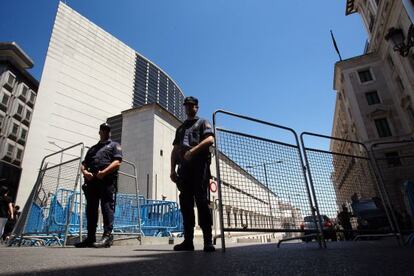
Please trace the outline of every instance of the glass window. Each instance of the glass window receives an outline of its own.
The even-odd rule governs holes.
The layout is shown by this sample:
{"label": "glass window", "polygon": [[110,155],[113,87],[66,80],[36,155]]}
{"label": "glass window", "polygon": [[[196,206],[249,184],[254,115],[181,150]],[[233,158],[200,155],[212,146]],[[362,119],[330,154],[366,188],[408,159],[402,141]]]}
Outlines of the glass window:
{"label": "glass window", "polygon": [[369,69],[366,70],[358,71],[358,73],[361,83],[368,82],[368,81],[372,81],[373,79],[372,75]]}
{"label": "glass window", "polygon": [[8,94],[4,93],[3,92],[1,103],[2,105],[7,106],[9,101],[10,97]]}
{"label": "glass window", "polygon": [[28,87],[26,85],[22,85],[21,95],[25,98],[27,97],[28,91]]}
{"label": "glass window", "polygon": [[16,159],[20,161],[22,158],[23,150],[19,148],[18,147],[16,154]]}
{"label": "glass window", "polygon": [[368,105],[372,105],[380,103],[380,101],[377,91],[373,91],[365,93],[368,104]]}
{"label": "glass window", "polygon": [[35,98],[36,96],[34,92],[31,92],[29,101],[33,103],[35,102]]}
{"label": "glass window", "polygon": [[27,109],[26,111],[25,118],[27,121],[30,121],[31,113],[31,111]]}
{"label": "glass window", "polygon": [[0,114],[0,128],[2,128],[4,119],[6,117],[2,114]]}
{"label": "glass window", "polygon": [[388,122],[386,118],[382,118],[378,119],[374,119],[376,127],[379,137],[387,137],[392,136],[392,135]]}
{"label": "glass window", "polygon": [[24,107],[22,104],[18,104],[17,111],[16,109],[16,114],[20,115],[21,117],[23,115]]}
{"label": "glass window", "polygon": [[6,155],[11,158],[13,157],[14,150],[15,146],[9,143],[7,149]]}
{"label": "glass window", "polygon": [[16,135],[18,134],[19,126],[17,123],[13,123],[12,126],[11,133],[15,135]]}
{"label": "glass window", "polygon": [[7,84],[10,84],[8,85],[12,86],[14,85],[15,77],[10,71],[8,75]]}
{"label": "glass window", "polygon": [[398,152],[387,152],[389,153],[385,153],[385,155],[386,161],[389,167],[393,167],[400,166],[402,165]]}
{"label": "glass window", "polygon": [[20,137],[22,140],[26,140],[27,132],[27,130],[23,128],[21,130]]}

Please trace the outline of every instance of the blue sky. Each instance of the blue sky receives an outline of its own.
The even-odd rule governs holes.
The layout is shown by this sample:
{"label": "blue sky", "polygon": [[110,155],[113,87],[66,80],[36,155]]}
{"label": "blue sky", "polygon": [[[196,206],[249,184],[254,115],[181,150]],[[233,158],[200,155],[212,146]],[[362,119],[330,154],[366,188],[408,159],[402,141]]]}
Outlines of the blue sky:
{"label": "blue sky", "polygon": [[[151,1],[133,0],[66,0],[69,6],[163,68],[179,85],[186,95],[194,95],[200,99],[200,115],[210,119],[213,111],[220,108],[255,117],[293,128],[299,132],[306,131],[331,134],[335,95],[333,88],[333,69],[338,57],[332,45],[329,30],[334,30],[343,59],[362,54],[366,38],[366,33],[361,19],[357,14],[345,16],[345,1],[319,0],[314,1],[296,0],[285,1],[265,0],[214,0],[204,1],[182,0],[155,0]],[[35,62],[35,67],[31,71],[36,78],[40,78],[58,1],[46,0],[15,0],[2,2],[2,10],[8,13],[0,19],[0,40],[17,42]]]}

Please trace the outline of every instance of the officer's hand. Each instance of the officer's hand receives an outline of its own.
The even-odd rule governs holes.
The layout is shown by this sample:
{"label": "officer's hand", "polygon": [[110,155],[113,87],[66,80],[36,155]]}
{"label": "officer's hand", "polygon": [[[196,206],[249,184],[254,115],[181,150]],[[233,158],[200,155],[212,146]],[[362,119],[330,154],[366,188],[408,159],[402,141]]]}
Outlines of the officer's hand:
{"label": "officer's hand", "polygon": [[95,176],[99,179],[102,180],[105,176],[105,175],[102,171],[98,171],[97,175]]}
{"label": "officer's hand", "polygon": [[176,172],[174,170],[172,173],[171,171],[170,178],[174,183],[177,183],[178,179],[178,176]]}
{"label": "officer's hand", "polygon": [[94,175],[91,173],[87,171],[86,170],[83,174],[87,181],[88,180],[89,181],[93,179]]}
{"label": "officer's hand", "polygon": [[187,151],[186,151],[184,155],[184,159],[187,161],[190,161],[192,157],[192,154],[190,150],[189,150]]}

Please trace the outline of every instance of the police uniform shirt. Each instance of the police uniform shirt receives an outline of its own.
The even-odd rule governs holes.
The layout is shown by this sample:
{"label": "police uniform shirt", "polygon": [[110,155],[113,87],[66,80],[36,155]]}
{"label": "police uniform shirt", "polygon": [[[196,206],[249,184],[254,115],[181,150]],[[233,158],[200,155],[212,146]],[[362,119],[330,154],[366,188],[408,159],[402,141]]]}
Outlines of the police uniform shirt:
{"label": "police uniform shirt", "polygon": [[122,150],[120,144],[109,139],[109,140],[103,142],[99,142],[95,145],[90,148],[87,153],[85,159],[82,163],[89,171],[95,173],[99,171],[97,170],[102,170],[112,163],[113,161],[118,160],[122,161]]}
{"label": "police uniform shirt", "polygon": [[[192,120],[187,120],[177,129],[174,141],[173,140],[173,145],[177,145],[183,148],[188,149],[196,146],[203,140],[209,136],[213,136],[213,130],[211,124],[205,119],[201,119],[197,117]],[[200,155],[208,155],[209,151],[208,148],[205,153]]]}

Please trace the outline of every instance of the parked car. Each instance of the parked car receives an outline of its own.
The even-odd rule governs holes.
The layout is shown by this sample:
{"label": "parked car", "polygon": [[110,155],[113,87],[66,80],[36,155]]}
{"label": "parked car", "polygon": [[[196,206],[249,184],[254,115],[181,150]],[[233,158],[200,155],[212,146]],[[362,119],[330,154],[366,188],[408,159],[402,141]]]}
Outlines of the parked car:
{"label": "parked car", "polygon": [[390,230],[390,225],[388,221],[386,213],[380,199],[376,197],[369,199],[359,199],[358,201],[354,201],[351,205],[353,212],[354,216],[357,217],[357,230],[363,232],[377,232],[382,233]]}
{"label": "parked car", "polygon": [[[337,241],[337,238],[334,224],[329,217],[325,215],[320,215],[321,219],[323,228],[323,232],[325,239],[329,239],[333,241]],[[315,221],[313,216],[305,216],[303,222],[300,226],[301,230],[305,230],[303,232],[305,236],[311,234],[317,233],[317,228],[315,224]],[[303,236],[302,241],[309,242],[313,239],[315,238],[313,237],[304,237]]]}

